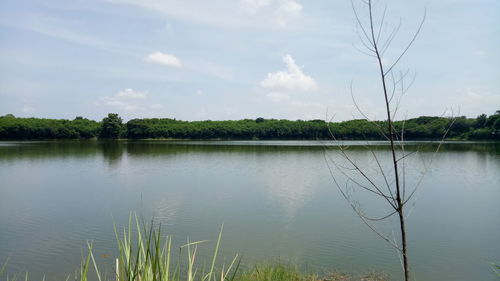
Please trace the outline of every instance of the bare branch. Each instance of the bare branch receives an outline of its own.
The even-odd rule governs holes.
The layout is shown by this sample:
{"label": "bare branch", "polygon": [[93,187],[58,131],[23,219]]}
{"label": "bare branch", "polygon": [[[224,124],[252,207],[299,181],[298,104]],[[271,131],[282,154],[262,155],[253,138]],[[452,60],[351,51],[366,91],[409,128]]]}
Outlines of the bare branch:
{"label": "bare branch", "polygon": [[[361,109],[355,99],[353,89],[353,81],[351,80],[350,88],[351,98],[356,109],[359,114],[364,118],[369,121],[371,121],[371,120]],[[380,134],[387,140],[389,140],[389,138],[379,124],[375,123],[373,123],[377,128],[378,129]]]}
{"label": "bare branch", "polygon": [[370,178],[366,176],[364,172],[357,166],[354,163],[347,155],[343,155],[345,156],[347,161],[349,161],[354,168],[354,170],[361,174],[374,188],[375,189],[373,189],[362,184],[361,183],[345,173],[339,165],[334,161],[330,158],[331,163],[333,163],[338,171],[350,181],[357,185],[359,187],[365,190],[382,197],[386,199],[390,203],[393,208],[395,208],[395,207],[389,199],[393,198],[383,193],[378,187],[378,186],[373,183]]}
{"label": "bare branch", "polygon": [[402,160],[407,157],[416,153],[416,151],[413,151],[407,154],[405,154],[401,157],[397,159],[397,163],[398,162]]}
{"label": "bare branch", "polygon": [[425,168],[424,172],[422,174],[413,190],[406,200],[402,204],[406,204],[413,196],[414,195],[421,184],[425,175],[428,171],[437,153],[440,149],[445,139],[456,119],[454,118],[448,127],[443,135],[441,140],[439,142],[438,146],[434,152],[429,163]]}
{"label": "bare branch", "polygon": [[423,17],[417,30],[410,41],[406,47],[393,64],[384,72],[384,76],[395,67],[400,60],[406,53],[408,50],[412,45],[419,34],[422,28],[426,18],[426,10],[425,8]]}
{"label": "bare branch", "polygon": [[403,171],[402,177],[402,181],[403,193],[402,198],[403,202],[405,200],[406,188],[406,174],[405,149],[404,134],[404,130],[406,119],[407,119],[405,115],[405,117],[402,124],[401,133],[401,140],[400,145],[403,157],[396,161],[402,160],[402,173]]}
{"label": "bare branch", "polygon": [[380,53],[382,57],[383,56],[387,50],[398,33],[402,25],[402,19],[400,18],[399,24],[395,27],[393,29],[386,40],[382,45],[380,49]]}
{"label": "bare branch", "polygon": [[[360,42],[361,42],[366,49],[373,53],[375,53],[375,51],[372,46],[371,48],[368,43],[365,42],[365,39],[363,39],[357,27],[357,31],[356,33]],[[369,42],[370,44],[372,43],[370,42]]]}
{"label": "bare branch", "polygon": [[397,203],[396,201],[395,203],[395,198],[393,193],[391,189],[384,171],[379,161],[377,156],[376,155],[373,150],[370,150],[377,164],[385,182],[387,188],[391,197],[391,199],[393,199],[395,206]]}
{"label": "bare branch", "polygon": [[326,153],[324,153],[325,159],[325,161],[333,181],[342,195],[356,214],[360,217],[364,224],[368,226],[369,228],[381,238],[399,251],[401,251],[400,247],[395,243],[393,242],[384,235],[379,232],[374,226],[370,224],[366,218],[362,216],[360,212],[358,207],[356,207],[342,188],[339,184],[332,170],[326,157]]}
{"label": "bare branch", "polygon": [[[363,33],[368,41],[371,43],[372,47],[373,47],[375,42],[370,40],[370,38],[367,33],[357,13],[357,11],[354,5],[354,4],[353,0],[351,0],[351,3],[352,9],[354,13],[357,23],[363,32]],[[367,2],[366,4],[368,4]]]}
{"label": "bare branch", "polygon": [[392,71],[390,72],[391,76],[390,79],[392,83],[392,87],[391,94],[389,99],[389,103],[391,102],[395,94],[397,85],[396,80],[395,80],[393,72]]}
{"label": "bare branch", "polygon": [[372,54],[371,54],[360,49],[356,46],[355,47],[354,42],[352,45],[354,49],[355,49],[365,55],[372,57],[376,57],[376,55]]}
{"label": "bare branch", "polygon": [[380,221],[388,218],[394,215],[395,214],[397,214],[397,210],[393,211],[388,214],[381,217],[375,218],[368,217],[364,215],[363,216],[366,220],[373,221]]}
{"label": "bare branch", "polygon": [[385,21],[385,18],[387,9],[387,5],[385,5],[382,17],[380,21],[379,28],[378,27],[378,32],[376,40],[376,44],[378,44],[380,37],[382,29],[382,27]]}
{"label": "bare branch", "polygon": [[[406,199],[406,159],[416,152],[405,153],[405,137],[404,132],[405,120],[402,124],[401,132],[396,128],[398,124],[394,122],[401,104],[402,99],[415,80],[416,74],[408,85],[405,80],[410,70],[399,71],[399,76],[395,77],[393,69],[405,55],[414,42],[421,30],[426,17],[426,10],[416,31],[409,42],[389,67],[384,66],[384,61],[383,57],[397,35],[402,25],[402,18],[384,40],[383,37],[387,6],[385,6],[381,17],[375,27],[375,20],[372,0],[359,0],[367,5],[368,19],[367,25],[363,25],[353,1],[351,0],[351,6],[356,19],[356,34],[367,51],[362,51],[355,47],[360,52],[376,58],[378,65],[379,76],[382,86],[387,118],[383,128],[378,122],[372,122],[383,137],[389,141],[392,167],[390,171],[386,170],[374,150],[366,144],[376,164],[369,167],[361,167],[345,151],[349,148],[342,145],[335,137],[328,125],[329,132],[338,145],[340,158],[345,163],[339,164],[325,154],[324,155],[329,171],[338,189],[354,211],[369,228],[384,240],[397,249],[401,258],[404,274],[404,281],[409,281],[409,276],[404,206],[411,199],[422,179]],[[367,216],[360,207],[360,203],[352,199],[349,193],[352,186],[384,198],[393,210],[387,214],[376,217]],[[378,222],[389,218],[396,214],[398,215],[400,229],[401,243],[397,242],[395,238],[391,241],[388,236],[382,234],[369,222]],[[351,80],[350,89],[351,97],[357,112],[367,120],[370,120],[357,103],[354,95],[353,84]],[[335,165],[336,170],[346,179],[345,187],[341,186],[335,176],[331,164]],[[372,173],[381,175],[383,182],[372,175]],[[353,178],[354,174],[359,175],[358,179]]]}

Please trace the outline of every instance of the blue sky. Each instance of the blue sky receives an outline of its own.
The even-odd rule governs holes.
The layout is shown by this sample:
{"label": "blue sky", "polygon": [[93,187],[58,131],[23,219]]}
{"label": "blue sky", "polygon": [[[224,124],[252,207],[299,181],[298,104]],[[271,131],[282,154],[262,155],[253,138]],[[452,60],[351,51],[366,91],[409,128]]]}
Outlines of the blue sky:
{"label": "blue sky", "polygon": [[[109,112],[119,113],[124,119],[151,117],[166,117],[187,120],[220,120],[250,118],[323,119],[328,115],[336,120],[359,118],[349,92],[352,80],[356,102],[370,119],[383,119],[383,103],[375,59],[357,51],[363,47],[356,34],[356,23],[349,0],[215,0],[209,1],[181,0],[1,0],[0,8],[0,115],[11,113],[17,116],[73,119],[77,115],[99,120]],[[407,83],[416,75],[415,82],[401,100],[398,118],[426,115],[440,115],[447,109],[453,109],[454,113],[474,117],[481,113],[491,114],[500,109],[500,5],[499,0],[386,0],[378,0],[374,11],[379,18],[387,6],[385,36],[402,18],[402,27],[383,61],[390,65],[417,28],[426,8],[426,18],[422,31],[407,55],[398,65],[403,72],[410,68]],[[365,14],[361,2],[355,1],[363,19]]]}

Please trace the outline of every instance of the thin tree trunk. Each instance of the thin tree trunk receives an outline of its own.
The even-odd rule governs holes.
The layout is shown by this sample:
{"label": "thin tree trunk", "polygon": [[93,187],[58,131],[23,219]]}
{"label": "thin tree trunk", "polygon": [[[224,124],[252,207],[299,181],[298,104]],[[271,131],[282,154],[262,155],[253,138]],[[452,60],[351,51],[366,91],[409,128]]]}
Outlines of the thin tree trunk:
{"label": "thin tree trunk", "polygon": [[403,214],[403,208],[399,213],[400,227],[402,243],[402,247],[403,263],[404,272],[405,280],[407,281],[411,280],[409,278],[408,259],[407,254],[406,235],[405,226],[405,222]]}
{"label": "thin tree trunk", "polygon": [[385,73],[380,52],[379,51],[378,46],[373,27],[372,6],[371,0],[368,1],[370,20],[370,24],[373,47],[377,58],[383,90],[386,108],[390,146],[392,154],[393,167],[394,171],[396,191],[396,195],[397,211],[399,216],[400,226],[400,231],[402,244],[403,266],[405,281],[409,281],[409,277],[408,260],[406,242],[406,233],[403,209],[404,204],[401,195],[400,181],[399,178],[398,163],[396,155],[396,149],[394,144],[395,136],[395,132],[392,123],[390,104],[387,89]]}

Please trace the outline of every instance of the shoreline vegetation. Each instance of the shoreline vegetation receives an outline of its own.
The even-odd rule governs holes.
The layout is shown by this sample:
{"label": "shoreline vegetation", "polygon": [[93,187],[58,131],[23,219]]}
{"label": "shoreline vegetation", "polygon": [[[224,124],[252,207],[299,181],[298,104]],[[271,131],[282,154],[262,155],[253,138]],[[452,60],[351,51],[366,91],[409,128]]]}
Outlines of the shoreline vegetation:
{"label": "shoreline vegetation", "polygon": [[[389,281],[389,275],[371,272],[363,274],[349,274],[336,271],[332,271],[322,276],[310,271],[306,273],[299,270],[297,266],[279,261],[258,263],[250,266],[243,266],[241,257],[237,254],[231,257],[223,257],[221,253],[221,244],[223,229],[222,225],[216,240],[189,241],[185,244],[177,247],[173,246],[172,237],[162,233],[161,226],[152,221],[148,225],[135,216],[134,220],[131,215],[127,226],[120,230],[114,227],[118,251],[113,269],[103,267],[102,260],[94,254],[92,242],[87,242],[87,254],[83,257],[79,268],[73,273],[68,275],[65,280],[86,281],[90,280],[103,281],[251,281]],[[6,271],[8,260],[0,264],[0,278],[13,281],[18,280],[33,280],[28,272],[9,275]],[[201,251],[208,250],[200,246],[209,242],[214,242],[214,249],[207,248],[212,254],[200,259]],[[224,259],[224,263],[219,262]],[[41,280],[46,280],[44,276]]]}
{"label": "shoreline vegetation", "polygon": [[[359,119],[340,122],[327,122],[318,119],[306,121],[302,120],[266,119],[262,118],[237,120],[213,121],[184,121],[167,118],[132,119],[124,123],[118,114],[111,113],[100,122],[79,117],[72,120],[60,119],[30,118],[21,118],[8,114],[0,117],[0,140],[78,139],[90,139],[94,138],[111,139],[154,139],[177,140],[319,140],[332,139],[332,133],[337,139],[346,140],[385,140],[379,129],[386,127],[386,121],[369,121],[365,119]],[[404,139],[411,140],[440,140],[447,129],[452,125],[447,135],[447,140],[500,140],[500,110],[489,116],[482,114],[475,118],[468,118],[464,116],[453,118],[423,116],[402,121],[395,121],[393,125],[398,132],[404,132]]]}

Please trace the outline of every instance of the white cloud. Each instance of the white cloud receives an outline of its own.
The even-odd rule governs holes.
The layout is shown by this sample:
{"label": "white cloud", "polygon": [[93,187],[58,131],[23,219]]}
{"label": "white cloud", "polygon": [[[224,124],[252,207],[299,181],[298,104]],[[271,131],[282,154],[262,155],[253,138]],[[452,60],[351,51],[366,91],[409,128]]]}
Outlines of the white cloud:
{"label": "white cloud", "polygon": [[240,4],[241,6],[241,12],[249,14],[253,14],[257,13],[258,10],[262,8],[267,7],[272,3],[272,0],[241,0]]}
{"label": "white cloud", "polygon": [[283,11],[291,15],[298,15],[302,10],[302,5],[296,1],[292,0],[287,0],[285,1],[280,1]]}
{"label": "white cloud", "polygon": [[116,108],[120,110],[129,111],[136,111],[140,108],[138,106],[125,101],[119,100],[115,97],[109,97],[105,96],[107,97],[101,97],[100,100],[105,104]]}
{"label": "white cloud", "polygon": [[50,37],[72,43],[93,48],[99,49],[110,52],[128,55],[135,55],[138,51],[142,51],[142,48],[137,48],[122,44],[106,40],[90,35],[85,32],[79,30],[78,25],[73,21],[65,19],[60,19],[52,17],[46,17],[38,15],[35,17],[28,15],[22,17],[22,21],[18,20],[15,15],[10,15],[0,20],[0,24],[17,28],[31,31]]}
{"label": "white cloud", "polygon": [[482,113],[491,114],[495,112],[500,104],[500,94],[487,91],[483,91],[475,89],[469,88],[458,90],[458,95],[455,95],[454,99],[450,98],[449,100],[454,100],[458,105],[465,115],[472,116],[476,116]]}
{"label": "white cloud", "polygon": [[150,107],[152,109],[162,109],[163,107],[163,105],[161,104],[151,104]]}
{"label": "white cloud", "polygon": [[116,95],[116,97],[125,98],[144,98],[147,96],[147,92],[145,91],[137,91],[130,88],[127,88],[123,90],[118,92]]}
{"label": "white cloud", "polygon": [[484,113],[489,115],[494,113],[499,108],[500,102],[500,92],[491,89],[480,87],[466,87],[453,89],[447,88],[438,88],[428,92],[433,98],[433,102],[429,104],[429,98],[426,96],[408,96],[406,103],[410,113],[410,116],[418,116],[427,115],[434,116],[439,115],[445,112],[445,115],[450,114],[455,116],[460,115],[464,115],[470,117],[474,117]]}
{"label": "white cloud", "polygon": [[129,88],[125,88],[112,96],[103,96],[99,98],[98,105],[104,105],[114,107],[115,109],[130,112],[136,112],[148,109],[160,109],[164,106],[158,103],[152,104],[148,104],[142,100],[146,99],[148,95],[148,91],[140,91]]}
{"label": "white cloud", "polygon": [[180,59],[173,55],[164,53],[158,51],[150,54],[144,59],[145,62],[152,63],[174,67],[178,68],[182,67],[182,63]]}
{"label": "white cloud", "polygon": [[285,71],[280,71],[272,73],[268,73],[267,77],[258,84],[263,88],[271,90],[273,92],[281,92],[300,91],[311,91],[317,89],[316,81],[312,77],[305,75],[298,65],[297,66],[293,58],[289,55],[285,55],[283,59],[288,69]]}
{"label": "white cloud", "polygon": [[266,97],[267,99],[273,102],[282,102],[290,100],[290,96],[289,95],[285,93],[275,92],[271,92],[266,95]]}
{"label": "white cloud", "polygon": [[29,106],[25,106],[22,108],[22,112],[25,113],[31,113],[35,111],[35,108]]}
{"label": "white cloud", "polygon": [[171,23],[169,21],[165,26],[165,30],[170,37],[174,37],[175,33],[174,29]]}
{"label": "white cloud", "polygon": [[242,0],[238,1],[232,0],[205,1],[193,0],[185,0],[181,1],[175,0],[105,0],[112,3],[131,5],[155,11],[167,16],[185,21],[221,26],[240,27],[258,27],[262,28],[275,27],[286,27],[291,20],[301,14],[302,6],[297,0]]}
{"label": "white cloud", "polygon": [[282,28],[286,27],[288,23],[291,19],[300,15],[303,7],[300,3],[294,0],[240,0],[240,10],[241,14],[245,15],[252,16],[260,14],[267,18],[272,20],[277,26]]}

